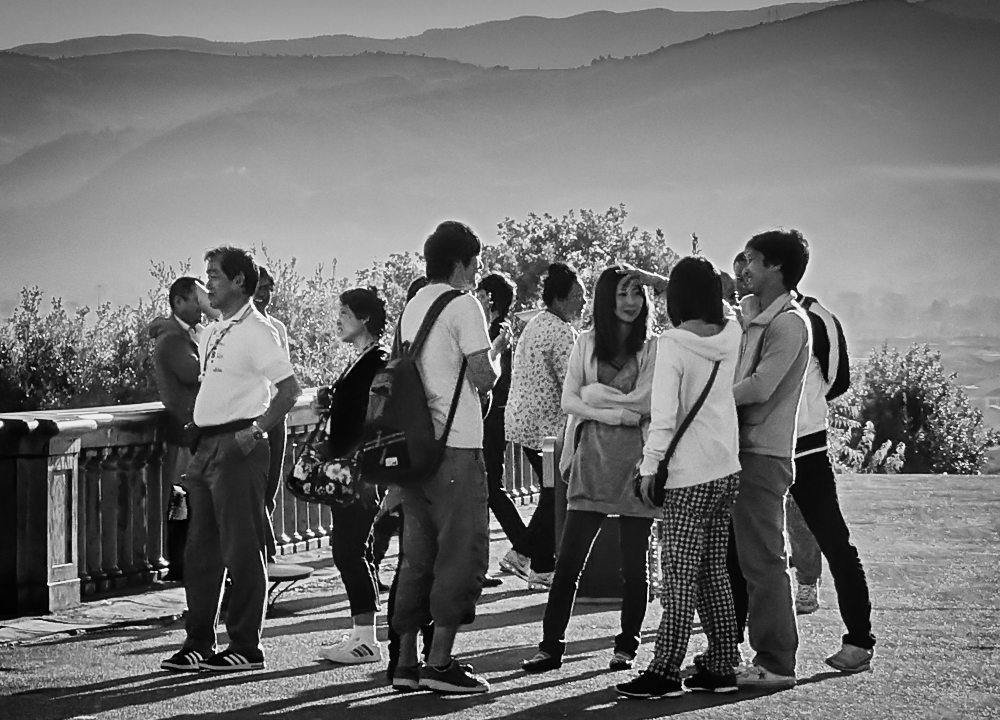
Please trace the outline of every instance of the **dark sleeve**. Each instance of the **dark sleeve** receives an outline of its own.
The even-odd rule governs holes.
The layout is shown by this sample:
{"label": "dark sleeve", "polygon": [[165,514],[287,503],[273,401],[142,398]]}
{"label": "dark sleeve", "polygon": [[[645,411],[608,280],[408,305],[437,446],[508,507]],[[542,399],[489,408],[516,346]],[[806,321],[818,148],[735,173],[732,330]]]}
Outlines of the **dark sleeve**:
{"label": "dark sleeve", "polygon": [[155,360],[167,371],[175,375],[180,383],[189,386],[195,386],[199,384],[200,369],[198,355],[192,344],[180,335],[169,335],[161,339],[156,345],[154,351]]}
{"label": "dark sleeve", "polygon": [[331,399],[329,450],[332,456],[343,456],[353,449],[361,439],[362,429],[367,412],[370,387],[375,376],[386,363],[387,357],[384,351],[378,348],[366,353],[350,372],[338,381],[334,387]]}

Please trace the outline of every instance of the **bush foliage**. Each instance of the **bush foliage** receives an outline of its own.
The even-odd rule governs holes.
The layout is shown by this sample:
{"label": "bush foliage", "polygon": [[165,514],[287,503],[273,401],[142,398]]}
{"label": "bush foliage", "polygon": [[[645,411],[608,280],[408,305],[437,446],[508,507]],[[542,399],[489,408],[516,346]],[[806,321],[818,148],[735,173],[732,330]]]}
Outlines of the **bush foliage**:
{"label": "bush foliage", "polygon": [[[158,399],[147,328],[153,318],[167,314],[167,290],[175,277],[191,273],[190,261],[173,268],[157,263],[150,268],[157,287],[134,307],[112,307],[109,303],[70,312],[57,297],[44,313],[40,288],[24,289],[12,316],[0,325],[0,413],[134,403]],[[886,346],[872,352],[866,364],[855,372],[851,390],[831,407],[831,456],[840,472],[931,472],[976,473],[984,466],[986,448],[998,438],[984,429],[982,415],[972,407],[954,377],[943,372],[938,355],[925,346],[914,346],[902,353]],[[484,272],[501,271],[516,281],[518,292],[513,311],[541,307],[541,279],[548,264],[559,259],[576,267],[586,288],[592,288],[603,268],[623,261],[667,275],[680,256],[668,247],[662,230],[650,232],[627,226],[625,206],[616,206],[602,213],[586,210],[559,216],[529,214],[525,220],[506,219],[498,225],[499,242],[485,246],[480,260]],[[273,259],[263,247],[259,255],[276,280],[271,312],[286,323],[292,344],[291,356],[303,387],[331,383],[350,359],[350,348],[336,340],[336,304],[338,296],[350,287],[373,286],[386,301],[389,337],[403,307],[409,283],[424,272],[419,253],[395,253],[356,273],[352,279],[337,278],[335,260],[328,274],[321,265],[308,275],[299,271],[296,260]],[[667,326],[664,302],[658,302],[652,317],[656,329]]]}

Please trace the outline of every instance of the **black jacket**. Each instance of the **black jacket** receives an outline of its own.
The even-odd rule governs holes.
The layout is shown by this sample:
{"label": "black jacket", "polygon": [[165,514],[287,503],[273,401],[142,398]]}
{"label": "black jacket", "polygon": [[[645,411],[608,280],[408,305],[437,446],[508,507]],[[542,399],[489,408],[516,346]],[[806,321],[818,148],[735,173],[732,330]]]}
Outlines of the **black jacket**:
{"label": "black jacket", "polygon": [[373,380],[378,371],[384,367],[388,359],[387,352],[378,346],[368,351],[343,375],[330,387],[330,427],[328,448],[331,457],[345,456],[355,449],[361,439],[363,425],[367,412],[370,388]]}

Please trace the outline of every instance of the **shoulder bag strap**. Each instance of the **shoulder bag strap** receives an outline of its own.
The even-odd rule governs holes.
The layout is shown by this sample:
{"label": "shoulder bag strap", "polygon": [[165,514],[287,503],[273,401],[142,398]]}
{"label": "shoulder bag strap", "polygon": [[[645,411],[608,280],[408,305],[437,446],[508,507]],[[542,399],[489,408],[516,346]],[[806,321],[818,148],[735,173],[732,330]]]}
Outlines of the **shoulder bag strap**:
{"label": "shoulder bag strap", "polygon": [[706,400],[709,393],[716,379],[721,363],[720,361],[715,361],[710,377],[705,387],[675,433],[662,460],[660,461],[657,472],[657,477],[665,476],[668,464],[681,438],[688,428]]}

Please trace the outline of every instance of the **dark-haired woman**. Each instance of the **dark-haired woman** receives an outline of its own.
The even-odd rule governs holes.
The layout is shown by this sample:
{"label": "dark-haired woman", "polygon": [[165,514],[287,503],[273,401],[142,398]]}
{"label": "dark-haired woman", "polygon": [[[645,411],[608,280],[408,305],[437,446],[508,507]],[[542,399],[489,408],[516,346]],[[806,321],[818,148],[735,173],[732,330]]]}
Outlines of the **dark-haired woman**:
{"label": "dark-haired woman", "polygon": [[669,458],[663,510],[664,534],[662,541],[663,609],[653,658],[646,671],[631,681],[616,686],[620,695],[644,698],[682,696],[680,669],[688,647],[696,607],[708,639],[708,651],[696,657],[696,674],[683,682],[687,689],[708,692],[732,692],[737,690],[734,666],[740,663],[736,622],[726,563],[730,510],[737,494],[740,465],[737,415],[731,380],[735,373],[742,333],[736,318],[725,315],[721,274],[707,259],[690,256],[678,262],[671,273],[667,290],[668,315],[674,327],[660,336],[653,380],[651,421],[640,467],[643,497],[648,498],[651,485],[679,425],[709,386],[714,367],[719,366],[706,398]]}
{"label": "dark-haired woman", "polygon": [[[338,642],[320,649],[319,658],[335,663],[352,664],[379,662],[382,658],[381,647],[375,636],[375,616],[379,608],[377,573],[372,550],[372,526],[379,507],[379,498],[375,486],[363,484],[360,498],[347,506],[331,505],[333,517],[331,539],[334,563],[341,575],[348,596],[354,629]],[[375,375],[387,363],[387,353],[378,345],[386,322],[385,303],[373,290],[358,288],[343,293],[339,299],[338,336],[341,341],[352,345],[356,351],[356,357],[329,390],[330,415],[328,451],[331,457],[345,456],[358,444],[367,411],[369,391]]]}
{"label": "dark-haired woman", "polygon": [[568,479],[566,520],[561,537],[552,584],[543,620],[543,637],[536,655],[522,664],[527,672],[542,672],[560,667],[565,645],[564,634],[573,610],[579,579],[601,525],[609,514],[619,516],[621,573],[624,580],[620,632],[616,637],[610,667],[615,670],[630,668],[638,648],[648,595],[647,554],[652,521],[658,513],[635,497],[631,481],[636,463],[642,457],[643,437],[642,427],[648,423],[655,345],[647,341],[649,305],[642,285],[624,268],[616,266],[603,271],[595,287],[593,311],[594,329],[580,335],[572,352],[563,389],[562,407],[569,415],[560,468]]}

